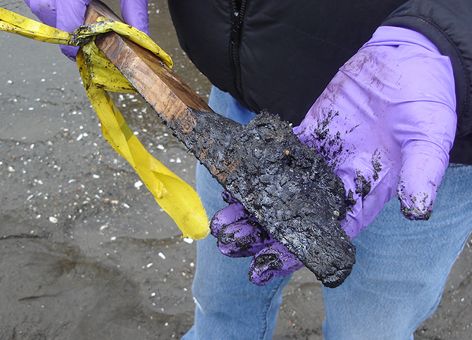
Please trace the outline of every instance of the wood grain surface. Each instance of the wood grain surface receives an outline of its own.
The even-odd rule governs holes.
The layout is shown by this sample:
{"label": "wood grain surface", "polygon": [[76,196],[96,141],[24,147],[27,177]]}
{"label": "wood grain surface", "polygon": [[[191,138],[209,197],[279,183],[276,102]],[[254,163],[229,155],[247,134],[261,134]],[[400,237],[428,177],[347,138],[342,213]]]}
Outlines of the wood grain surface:
{"label": "wood grain surface", "polygon": [[[174,73],[156,56],[143,48],[115,33],[109,33],[97,38],[96,43],[99,48],[124,75],[141,95],[149,103],[165,122],[179,129],[184,133],[191,131],[195,123],[195,111],[212,112],[207,104]],[[100,16],[122,21],[109,8],[102,3],[93,0],[88,8],[85,24],[94,23]]]}

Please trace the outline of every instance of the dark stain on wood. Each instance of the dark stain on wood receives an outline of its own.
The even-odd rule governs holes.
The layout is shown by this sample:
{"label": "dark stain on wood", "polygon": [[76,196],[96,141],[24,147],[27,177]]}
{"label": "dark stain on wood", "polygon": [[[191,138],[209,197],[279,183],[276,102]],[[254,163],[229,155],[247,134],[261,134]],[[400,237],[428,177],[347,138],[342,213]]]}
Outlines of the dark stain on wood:
{"label": "dark stain on wood", "polygon": [[[337,287],[349,274],[355,261],[355,248],[339,224],[346,212],[346,196],[342,182],[332,171],[320,155],[298,141],[289,124],[280,120],[276,115],[261,113],[245,127],[213,112],[207,104],[152,54],[113,32],[97,39],[97,45],[154,109],[162,120],[219,182],[252,213],[273,237],[282,243],[307,266],[326,287]],[[107,7],[94,1],[88,10],[86,22],[94,22],[98,16],[115,17]]]}

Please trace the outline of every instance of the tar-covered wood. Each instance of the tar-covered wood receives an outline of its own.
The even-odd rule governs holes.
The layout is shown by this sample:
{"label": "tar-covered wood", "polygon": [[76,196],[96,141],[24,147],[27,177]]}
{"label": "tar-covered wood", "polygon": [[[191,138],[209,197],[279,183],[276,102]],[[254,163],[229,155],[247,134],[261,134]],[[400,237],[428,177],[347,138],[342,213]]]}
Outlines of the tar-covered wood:
{"label": "tar-covered wood", "polygon": [[[334,287],[342,283],[349,274],[355,261],[355,249],[340,226],[340,221],[345,215],[345,193],[342,183],[316,152],[299,142],[288,123],[280,121],[277,116],[264,113],[259,115],[248,126],[242,126],[211,111],[205,103],[153,55],[113,33],[97,39],[97,45],[153,108],[179,139],[229,192],[243,204],[275,238],[281,242],[305,264],[325,286]],[[93,22],[99,15],[110,16],[107,7],[97,6],[92,2],[87,14],[87,22]]]}
{"label": "tar-covered wood", "polygon": [[340,221],[346,214],[345,190],[341,181],[316,152],[299,142],[288,123],[281,121],[278,116],[265,113],[260,114],[246,126],[242,126],[212,113],[195,111],[196,123],[192,137],[187,136],[185,144],[200,160],[229,192],[244,205],[247,210],[256,216],[261,225],[265,227],[273,237],[282,243],[308,267],[325,286],[334,287],[342,283],[349,274],[355,261],[355,249],[340,226]]}

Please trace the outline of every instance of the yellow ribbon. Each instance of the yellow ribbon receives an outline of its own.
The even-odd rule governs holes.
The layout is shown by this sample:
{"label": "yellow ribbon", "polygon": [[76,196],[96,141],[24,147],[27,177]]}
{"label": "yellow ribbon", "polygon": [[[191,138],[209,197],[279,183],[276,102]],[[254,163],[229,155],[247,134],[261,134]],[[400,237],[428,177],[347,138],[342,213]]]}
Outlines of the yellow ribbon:
{"label": "yellow ribbon", "polygon": [[82,46],[77,56],[77,62],[87,95],[100,121],[103,135],[116,152],[122,156],[134,169],[162,209],[167,212],[181,230],[184,236],[196,239],[204,238],[209,232],[207,216],[197,193],[184,181],[150,154],[130,129],[121,113],[113,103],[107,91],[132,93],[136,92],[129,82],[95,45],[95,39],[97,35],[113,31],[129,39],[147,49],[160,58],[168,67],[172,67],[172,59],[146,34],[124,23],[101,18],[94,24],[87,26],[82,26],[71,34],[17,14],[0,7],[0,30],[18,34],[40,41],[63,45]]}

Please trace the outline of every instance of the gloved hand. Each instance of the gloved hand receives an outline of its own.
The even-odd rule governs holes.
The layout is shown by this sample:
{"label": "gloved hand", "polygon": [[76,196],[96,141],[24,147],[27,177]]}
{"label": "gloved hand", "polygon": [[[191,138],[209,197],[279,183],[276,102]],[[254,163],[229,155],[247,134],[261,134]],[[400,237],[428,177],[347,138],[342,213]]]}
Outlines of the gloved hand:
{"label": "gloved hand", "polygon": [[[371,39],[339,71],[311,108],[300,125],[294,128],[294,132],[302,142],[316,149],[332,167],[344,183],[350,206],[346,217],[341,224],[349,237],[353,238],[372,221],[390,199],[397,195],[401,203],[401,212],[409,219],[428,219],[431,213],[434,200],[449,160],[449,152],[453,144],[456,128],[456,111],[454,77],[449,58],[441,55],[433,44],[426,37],[412,30],[394,27],[380,27]],[[218,246],[222,253],[231,256],[254,256],[250,269],[250,280],[257,284],[263,284],[275,276],[283,276],[301,267],[301,263],[284,247],[272,239],[248,214],[241,205],[233,200],[230,205],[217,213],[211,223],[212,234],[218,238]]]}
{"label": "gloved hand", "polygon": [[[42,22],[46,24],[68,32],[72,32],[77,28],[84,23],[86,9],[91,0],[25,0],[26,4],[30,7],[32,11]],[[147,5],[148,7],[148,0],[121,0],[121,9],[123,18],[129,25],[133,26],[149,35],[149,23]],[[62,52],[71,59],[75,59],[79,47],[68,46],[61,46]]]}
{"label": "gloved hand", "polygon": [[251,282],[260,285],[267,283],[274,276],[285,276],[303,267],[302,263],[280,243],[272,238],[264,228],[259,225],[255,218],[250,215],[239,202],[226,192],[223,192],[223,198],[229,205],[215,214],[211,221],[210,228],[211,234],[217,238],[217,245],[219,249],[224,255],[232,257],[244,257],[256,255],[251,264],[249,272],[249,278]]}

